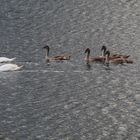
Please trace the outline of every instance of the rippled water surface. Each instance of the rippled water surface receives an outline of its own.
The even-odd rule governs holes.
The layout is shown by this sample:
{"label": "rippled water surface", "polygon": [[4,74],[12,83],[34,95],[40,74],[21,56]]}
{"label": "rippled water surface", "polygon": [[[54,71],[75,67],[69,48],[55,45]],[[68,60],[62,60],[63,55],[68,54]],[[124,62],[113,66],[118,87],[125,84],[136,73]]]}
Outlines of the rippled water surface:
{"label": "rippled water surface", "polygon": [[[60,0],[9,0],[2,0],[0,7],[0,56],[14,57],[18,58],[13,63],[25,66],[21,71],[11,72],[0,72],[0,139],[9,140],[140,140],[140,62],[140,0]],[[108,67],[102,64],[95,63],[87,65],[84,61],[85,56],[84,51],[87,47],[91,48],[91,55],[94,56],[100,55],[100,49],[102,45],[106,45],[111,52],[117,52],[125,54],[131,54],[130,58],[134,60],[134,64],[116,65],[111,65]],[[72,55],[71,60],[63,62],[52,62],[47,64],[44,59],[45,53],[42,47],[47,44],[51,46],[50,53],[51,55],[67,53]]]}

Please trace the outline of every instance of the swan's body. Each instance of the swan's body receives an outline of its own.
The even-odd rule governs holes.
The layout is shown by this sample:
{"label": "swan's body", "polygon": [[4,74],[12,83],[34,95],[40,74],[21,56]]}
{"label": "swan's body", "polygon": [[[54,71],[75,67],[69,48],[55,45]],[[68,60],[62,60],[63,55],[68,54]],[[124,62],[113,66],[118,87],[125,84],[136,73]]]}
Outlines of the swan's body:
{"label": "swan's body", "polygon": [[46,46],[42,48],[46,49],[46,56],[45,57],[46,61],[57,61],[66,60],[70,60],[70,55],[59,55],[50,57],[49,54],[49,50],[50,50],[49,46]]}
{"label": "swan's body", "polygon": [[9,62],[11,62],[15,60],[17,58],[10,58],[4,57],[0,57],[0,63]]}
{"label": "swan's body", "polygon": [[126,58],[122,56],[118,57],[114,58],[116,57],[112,58],[110,56],[110,51],[106,51],[106,56],[105,63],[109,64],[107,63],[111,62],[110,63],[118,64],[129,63],[133,63],[133,61],[132,60],[128,60],[126,56]]}
{"label": "swan's body", "polygon": [[0,72],[9,71],[14,71],[19,70],[24,66],[19,66],[15,64],[3,64],[5,65],[1,65],[0,68]]}
{"label": "swan's body", "polygon": [[90,57],[90,49],[88,47],[85,51],[86,54],[87,52],[87,56],[85,57],[85,61],[90,62],[104,62],[105,61],[105,57],[100,56],[98,57]]}

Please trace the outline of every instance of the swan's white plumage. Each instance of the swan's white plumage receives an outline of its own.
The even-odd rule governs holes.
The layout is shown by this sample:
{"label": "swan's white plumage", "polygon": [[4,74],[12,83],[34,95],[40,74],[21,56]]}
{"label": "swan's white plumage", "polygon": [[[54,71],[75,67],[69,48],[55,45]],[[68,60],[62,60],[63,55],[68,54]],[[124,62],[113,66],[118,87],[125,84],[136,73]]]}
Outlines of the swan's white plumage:
{"label": "swan's white plumage", "polygon": [[9,62],[13,61],[17,58],[10,58],[4,57],[0,57],[0,63]]}
{"label": "swan's white plumage", "polygon": [[5,65],[1,65],[0,68],[0,72],[9,71],[14,71],[19,70],[24,66],[19,66],[15,64],[3,64]]}

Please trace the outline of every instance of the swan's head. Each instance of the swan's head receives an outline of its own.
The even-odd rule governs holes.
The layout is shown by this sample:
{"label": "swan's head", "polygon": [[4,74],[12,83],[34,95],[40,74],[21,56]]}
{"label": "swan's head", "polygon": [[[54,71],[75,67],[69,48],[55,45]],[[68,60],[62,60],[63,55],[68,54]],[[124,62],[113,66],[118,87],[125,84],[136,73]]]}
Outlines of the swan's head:
{"label": "swan's head", "polygon": [[106,46],[102,46],[101,51],[105,51],[104,52],[108,49],[107,48]]}
{"label": "swan's head", "polygon": [[110,51],[108,51],[110,50],[106,51],[105,55],[108,57],[110,56]]}
{"label": "swan's head", "polygon": [[85,53],[89,53],[88,54],[90,53],[90,49],[88,47],[85,51]]}

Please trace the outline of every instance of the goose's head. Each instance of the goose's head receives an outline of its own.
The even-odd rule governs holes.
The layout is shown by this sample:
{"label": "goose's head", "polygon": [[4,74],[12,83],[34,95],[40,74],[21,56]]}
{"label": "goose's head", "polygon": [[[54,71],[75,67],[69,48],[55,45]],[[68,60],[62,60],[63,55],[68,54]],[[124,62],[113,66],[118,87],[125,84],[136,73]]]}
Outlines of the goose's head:
{"label": "goose's head", "polygon": [[45,49],[49,51],[50,49],[48,45],[44,46],[43,49]]}
{"label": "goose's head", "polygon": [[101,51],[105,51],[104,52],[108,49],[107,48],[106,46],[102,46]]}
{"label": "goose's head", "polygon": [[85,53],[91,54],[90,53],[90,49],[88,47],[85,51]]}
{"label": "goose's head", "polygon": [[102,56],[104,57],[107,49],[106,46],[102,46],[101,50],[102,52]]}

